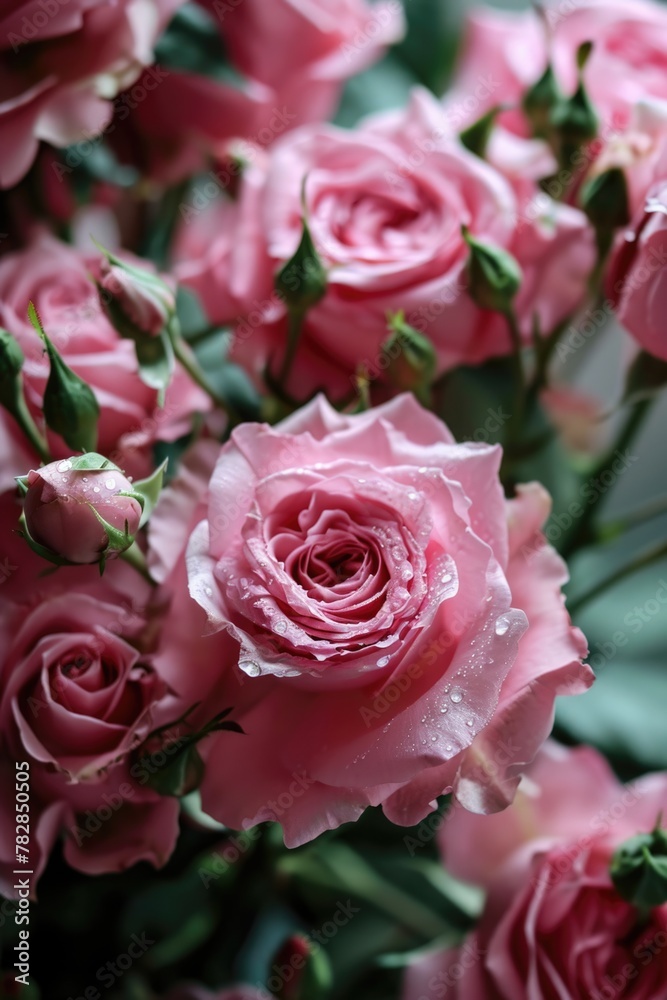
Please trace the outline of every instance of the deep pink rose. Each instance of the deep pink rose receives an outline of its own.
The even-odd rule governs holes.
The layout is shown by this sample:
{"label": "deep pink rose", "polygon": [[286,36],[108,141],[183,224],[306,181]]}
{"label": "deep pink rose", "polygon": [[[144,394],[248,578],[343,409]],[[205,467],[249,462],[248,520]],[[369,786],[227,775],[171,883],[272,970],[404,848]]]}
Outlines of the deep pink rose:
{"label": "deep pink rose", "polygon": [[559,998],[662,1000],[667,974],[667,904],[655,909],[641,921],[637,910],[618,896],[608,872],[613,853],[623,841],[637,834],[650,832],[667,807],[667,774],[654,774],[625,787],[616,779],[603,757],[589,747],[569,750],[549,742],[533,763],[512,804],[503,814],[483,819],[455,809],[442,828],[441,843],[447,868],[455,876],[482,886],[488,891],[485,908],[477,929],[460,948],[434,953],[407,970],[403,1000],[432,1000],[445,995],[455,1000],[552,1000]]}
{"label": "deep pink rose", "polygon": [[[146,386],[139,377],[134,343],[120,337],[103,314],[91,276],[99,266],[99,256],[87,256],[46,234],[38,235],[28,249],[6,255],[0,262],[0,325],[17,337],[25,356],[24,377],[28,404],[39,423],[43,392],[50,368],[40,339],[27,318],[28,302],[33,300],[46,331],[69,366],[92,387],[100,408],[97,450],[119,465],[127,475],[146,476],[152,468],[151,446],[155,440],[175,440],[190,429],[192,413],[210,409],[210,400],[179,367],[166,394],[164,408],[158,408],[157,391]],[[0,466],[0,488],[5,489],[36,460],[26,456],[26,449],[15,422],[5,414],[0,421],[2,434],[8,436],[10,445]],[[57,435],[48,435],[53,458],[67,459],[72,451]]]}
{"label": "deep pink rose", "polygon": [[210,13],[234,69],[241,78],[237,87],[195,73],[173,71],[148,92],[148,98],[136,107],[136,125],[140,140],[147,135],[152,139],[147,149],[151,172],[171,181],[195,169],[202,160],[202,150],[220,152],[229,140],[240,136],[265,147],[287,131],[303,123],[325,120],[334,113],[344,81],[376,62],[388,45],[399,40],[405,27],[400,5],[392,1],[370,4],[363,0],[275,0],[268,6],[260,0],[199,0],[199,5]]}
{"label": "deep pink rose", "polygon": [[649,190],[644,209],[635,219],[631,228],[619,236],[607,279],[607,292],[613,302],[619,320],[645,351],[667,362],[667,331],[664,326],[667,305],[667,180],[662,180]]}
{"label": "deep pink rose", "polygon": [[[295,252],[301,236],[301,192],[305,181],[306,210],[315,247],[329,273],[327,294],[308,314],[288,388],[299,398],[322,387],[337,398],[350,394],[355,371],[361,364],[373,379],[383,379],[381,346],[387,337],[387,311],[403,310],[408,322],[433,340],[440,373],[460,363],[475,363],[512,350],[506,322],[497,314],[478,309],[466,291],[469,251],[461,232],[464,224],[474,236],[513,252],[524,269],[524,283],[516,304],[522,330],[528,341],[536,314],[545,332],[581,303],[594,259],[593,237],[582,213],[543,197],[545,203],[530,216],[523,208],[538,188],[532,172],[523,185],[466,151],[452,134],[440,105],[423,91],[416,91],[407,110],[370,120],[352,132],[324,125],[302,128],[274,145],[266,162],[255,162],[233,207],[211,207],[219,224],[228,224],[204,257],[194,252],[214,226],[206,220],[206,210],[184,222],[177,243],[177,275],[202,296],[209,313],[217,321],[237,319],[233,356],[260,380],[267,365],[276,376],[287,338],[285,307],[272,287],[272,276]],[[522,172],[506,155],[507,174]],[[257,173],[266,173],[263,190]]]}
{"label": "deep pink rose", "polygon": [[21,0],[5,7],[0,19],[0,77],[3,82],[0,102],[0,187],[11,187],[26,173],[36,154],[40,140],[62,148],[103,131],[113,115],[112,100],[119,91],[130,85],[153,58],[153,44],[181,0],[71,0],[50,5]]}
{"label": "deep pink rose", "polygon": [[117,555],[118,549],[108,551],[109,537],[98,516],[113,528],[132,538],[138,530],[143,508],[137,497],[126,495],[132,493],[132,484],[113,466],[106,469],[81,470],[73,468],[70,460],[60,460],[27,474],[24,508],[27,529],[32,540],[63,559],[79,564],[98,563],[103,554],[109,557]]}
{"label": "deep pink rose", "polygon": [[[6,557],[0,589],[0,809],[0,891],[12,896],[15,845],[13,814],[15,761],[29,763],[31,820],[30,858],[35,885],[57,840],[64,834],[64,857],[75,868],[90,873],[120,870],[143,858],[158,866],[168,859],[177,837],[178,800],[159,797],[130,755],[154,728],[178,718],[185,708],[171,692],[155,666],[150,586],[132,568],[118,561],[109,565],[103,577],[89,568],[61,568],[48,576],[40,576],[44,563],[9,529],[2,538]],[[17,515],[13,498],[6,494],[0,500],[1,523],[10,525]]]}
{"label": "deep pink rose", "polygon": [[592,672],[580,662],[586,648],[582,634],[570,625],[561,593],[566,568],[539,531],[549,512],[549,496],[536,484],[521,488],[515,500],[505,501],[498,478],[500,448],[478,444],[456,444],[443,424],[406,395],[357,417],[340,415],[321,396],[278,426],[241,424],[221,451],[209,488],[208,514],[191,535],[187,558],[191,594],[207,612],[210,630],[223,630],[235,641],[237,668],[228,672],[224,702],[235,705],[235,718],[243,727],[243,782],[236,781],[237,761],[223,743],[211,738],[202,793],[205,810],[234,829],[272,818],[281,821],[288,845],[300,844],[380,803],[391,821],[412,825],[433,810],[435,797],[450,789],[466,807],[482,813],[504,807],[512,798],[522,770],[550,732],[555,694],[582,692],[592,681]]}
{"label": "deep pink rose", "polygon": [[[667,11],[662,4],[651,0],[578,0],[564,3],[553,0],[545,5],[555,71],[559,84],[566,94],[572,94],[576,85],[576,51],[583,42],[593,41],[593,51],[584,71],[584,83],[601,118],[601,131],[604,138],[628,126],[634,108],[641,101],[667,98]],[[519,109],[523,94],[543,73],[547,60],[547,35],[541,18],[534,12],[510,13],[479,7],[470,15],[467,34],[457,76],[446,100],[448,116],[459,128],[469,124],[495,105],[506,102],[514,108],[501,116],[502,123],[520,134],[526,134],[527,124]]]}

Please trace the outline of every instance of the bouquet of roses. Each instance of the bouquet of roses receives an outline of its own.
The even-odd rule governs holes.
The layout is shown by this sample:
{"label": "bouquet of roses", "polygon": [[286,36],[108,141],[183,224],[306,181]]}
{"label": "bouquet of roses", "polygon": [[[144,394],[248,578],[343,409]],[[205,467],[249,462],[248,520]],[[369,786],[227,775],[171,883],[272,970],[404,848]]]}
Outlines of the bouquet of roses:
{"label": "bouquet of roses", "polygon": [[[663,421],[667,378],[667,7],[654,0],[547,0],[517,14],[484,8],[450,11],[430,0],[18,0],[0,15],[0,888],[1,996],[139,1000],[387,998],[410,1000],[664,1000],[667,995],[667,774],[665,642],[667,536]],[[55,968],[53,946],[70,960]]]}

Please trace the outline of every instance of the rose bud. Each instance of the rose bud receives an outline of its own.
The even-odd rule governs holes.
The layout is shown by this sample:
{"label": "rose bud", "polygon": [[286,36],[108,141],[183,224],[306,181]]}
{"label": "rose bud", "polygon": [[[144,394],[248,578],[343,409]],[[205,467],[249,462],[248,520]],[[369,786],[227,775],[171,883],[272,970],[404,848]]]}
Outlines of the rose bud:
{"label": "rose bud", "polygon": [[25,493],[22,523],[26,540],[37,553],[57,564],[85,564],[100,563],[119,554],[130,546],[139,527],[144,505],[144,497],[134,490],[132,484],[113,463],[93,452],[86,455],[51,463],[20,478],[19,483]]}
{"label": "rose bud", "polygon": [[268,984],[272,994],[279,1000],[314,1000],[328,995],[332,981],[332,973],[330,963],[322,948],[303,934],[298,933],[290,936],[279,949],[275,955]]}
{"label": "rose bud", "polygon": [[474,302],[481,308],[506,313],[511,309],[513,301],[521,286],[522,272],[518,263],[511,254],[502,248],[475,239],[464,226],[463,236],[470,250],[468,265],[469,293]]}
{"label": "rose bud", "polygon": [[112,323],[123,335],[132,337],[143,334],[157,336],[168,326],[175,314],[175,297],[173,292],[162,278],[125,262],[109,254],[102,258],[100,267],[101,275],[98,286],[102,307]]}

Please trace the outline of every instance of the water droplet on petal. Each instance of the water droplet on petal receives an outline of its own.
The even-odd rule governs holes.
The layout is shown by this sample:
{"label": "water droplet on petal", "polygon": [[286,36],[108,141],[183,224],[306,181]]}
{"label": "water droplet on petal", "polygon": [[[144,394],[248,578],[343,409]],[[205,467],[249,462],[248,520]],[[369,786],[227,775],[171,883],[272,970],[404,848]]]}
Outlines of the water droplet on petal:
{"label": "water droplet on petal", "polygon": [[431,741],[433,742],[437,742],[437,737],[438,736],[434,735],[431,737]]}
{"label": "water droplet on petal", "polygon": [[206,586],[204,589],[206,596],[211,597],[213,593],[212,589],[210,587]]}
{"label": "water droplet on petal", "polygon": [[82,481],[85,483],[89,482],[88,481],[88,477],[82,477]]}
{"label": "water droplet on petal", "polygon": [[506,616],[501,615],[495,622],[495,632],[497,636],[502,636],[506,634],[510,626],[510,622]]}
{"label": "water droplet on petal", "polygon": [[467,719],[466,724],[468,727],[472,727],[474,725],[473,720],[468,720]]}
{"label": "water droplet on petal", "polygon": [[463,700],[463,693],[460,688],[454,687],[450,694],[450,698],[453,703],[458,704]]}
{"label": "water droplet on petal", "polygon": [[261,668],[257,662],[252,660],[239,661],[239,666],[244,672],[250,676],[259,676],[261,672]]}
{"label": "water droplet on petal", "polygon": [[60,473],[66,472],[71,470],[72,466],[70,460],[63,460],[58,463],[57,467],[57,471],[62,472]]}
{"label": "water droplet on petal", "polygon": [[100,492],[100,488],[96,486],[92,488],[94,493],[98,493]]}
{"label": "water droplet on petal", "polygon": [[276,632],[282,634],[286,632],[287,628],[287,622],[283,619],[276,622],[274,627]]}
{"label": "water droplet on petal", "polygon": [[382,668],[383,667],[387,666],[390,661],[390,657],[388,656],[382,656],[377,662],[377,666]]}
{"label": "water droplet on petal", "polygon": [[110,490],[114,489],[116,485],[115,479],[114,478],[110,478],[105,481],[105,487]]}

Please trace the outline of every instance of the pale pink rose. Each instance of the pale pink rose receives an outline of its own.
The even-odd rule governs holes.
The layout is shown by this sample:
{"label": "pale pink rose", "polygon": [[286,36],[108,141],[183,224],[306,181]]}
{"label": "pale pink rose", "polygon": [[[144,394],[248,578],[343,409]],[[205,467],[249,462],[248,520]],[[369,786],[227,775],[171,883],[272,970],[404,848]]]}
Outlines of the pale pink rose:
{"label": "pale pink rose", "polygon": [[209,488],[208,515],[192,533],[187,555],[190,592],[207,613],[210,631],[222,630],[235,641],[237,668],[227,674],[227,699],[243,729],[243,783],[234,779],[238,763],[224,742],[211,738],[201,798],[207,812],[235,829],[273,818],[281,823],[291,847],[358,816],[366,806],[381,804],[390,820],[409,826],[432,811],[437,796],[451,789],[465,807],[481,813],[503,808],[512,798],[522,772],[550,731],[556,694],[582,692],[592,681],[592,671],[580,663],[587,646],[564,609],[561,587],[567,577],[565,566],[539,531],[549,512],[549,498],[538,484],[522,487],[515,500],[505,501],[498,478],[499,447],[455,443],[444,425],[407,395],[359,416],[341,416],[321,396],[278,426],[241,424],[221,451]]}
{"label": "pale pink rose", "polygon": [[[44,564],[9,527],[3,535],[4,566],[0,592],[0,797],[0,885],[4,894],[12,895],[15,844],[13,814],[15,761],[29,763],[31,820],[30,856],[34,887],[58,838],[64,834],[64,857],[75,868],[90,873],[120,870],[143,858],[158,866],[167,860],[177,838],[178,800],[162,798],[150,788],[146,771],[133,762],[132,753],[154,728],[178,718],[186,706],[173,697],[155,665],[152,653],[151,588],[131,566],[118,562],[109,565],[103,577],[90,568],[64,567],[46,576],[40,575]],[[10,526],[19,513],[13,498],[5,493],[0,500],[1,523]]]}
{"label": "pale pink rose", "polygon": [[[593,41],[593,50],[584,72],[584,83],[601,119],[601,132],[604,138],[628,126],[634,107],[641,101],[653,99],[667,100],[667,9],[660,3],[649,0],[579,0],[568,4],[553,0],[544,5],[556,77],[564,93],[570,95],[575,89],[577,76],[576,53],[582,42]],[[501,116],[501,123],[520,134],[527,134],[527,123],[518,107],[525,92],[542,75],[547,63],[547,33],[540,18],[533,12],[509,13],[480,8],[470,15],[467,36],[458,72],[445,104],[449,118],[459,129],[473,122],[493,106],[506,102],[515,107]]]}
{"label": "pale pink rose", "polygon": [[[28,302],[34,302],[46,332],[68,365],[93,388],[100,410],[97,450],[134,477],[147,475],[152,468],[151,445],[157,440],[175,440],[189,430],[193,413],[210,409],[210,400],[178,366],[162,407],[158,406],[157,391],[146,386],[139,377],[134,344],[128,339],[122,339],[104,316],[91,276],[99,266],[99,256],[84,254],[44,233],[38,234],[27,249],[7,255],[0,260],[0,325],[16,336],[25,354],[24,379],[28,404],[39,424],[42,398],[50,367],[41,340],[27,319]],[[15,475],[22,475],[35,460],[34,456],[17,468],[15,463],[25,452],[19,431],[12,418],[7,415],[1,417],[8,435],[16,441],[11,453],[0,465],[0,489],[9,488]],[[52,458],[68,458],[72,451],[56,434],[48,434]]]}
{"label": "pale pink rose", "polygon": [[489,892],[479,926],[460,948],[433,953],[407,970],[403,1000],[428,1000],[446,995],[454,1000],[547,1000],[558,997],[606,1000],[619,996],[642,1000],[662,1000],[667,973],[667,905],[655,909],[641,922],[637,910],[618,896],[608,872],[613,853],[622,842],[639,833],[649,833],[667,807],[667,774],[649,775],[625,787],[615,777],[603,757],[589,747],[571,750],[549,742],[534,761],[512,804],[503,814],[482,819],[455,809],[444,823],[440,836],[446,867],[455,876],[482,886]]}
{"label": "pale pink rose", "polygon": [[23,0],[7,7],[0,18],[0,76],[3,82],[0,106],[0,187],[11,187],[26,173],[35,157],[40,140],[61,148],[101,132],[110,122],[114,108],[112,101],[119,91],[130,85],[153,58],[153,44],[182,0],[71,0],[65,5],[56,0],[51,4]]}
{"label": "pale pink rose", "polygon": [[644,350],[660,359],[667,361],[667,332],[664,327],[667,305],[667,180],[661,180],[650,189],[643,211],[635,218],[631,227],[619,236],[607,279],[607,293],[612,300],[619,320]]}
{"label": "pale pink rose", "polygon": [[27,530],[32,540],[59,557],[78,564],[98,563],[103,554],[110,558],[118,554],[118,549],[107,552],[110,537],[99,518],[118,531],[132,537],[137,533],[142,513],[142,505],[136,497],[126,495],[132,493],[132,484],[113,465],[109,468],[88,470],[73,469],[69,460],[62,460],[29,472],[25,481],[27,489],[24,500],[24,511]]}
{"label": "pale pink rose", "polygon": [[214,19],[232,66],[241,76],[237,87],[189,72],[171,71],[136,109],[136,121],[128,124],[137,130],[139,140],[148,135],[151,139],[147,149],[151,172],[171,180],[192,170],[205,151],[218,153],[231,138],[242,137],[262,146],[270,145],[278,136],[300,124],[328,119],[335,111],[344,81],[376,62],[387,46],[403,37],[404,21],[400,6],[392,0],[371,4],[361,0],[275,0],[268,6],[260,0],[198,0]]}
{"label": "pale pink rose", "polygon": [[440,105],[424,91],[416,90],[407,109],[370,119],[353,132],[322,125],[300,129],[276,144],[265,161],[255,163],[247,181],[242,178],[237,203],[213,209],[216,219],[228,225],[204,256],[194,253],[215,224],[206,220],[206,209],[182,227],[177,243],[177,274],[199,293],[216,322],[237,319],[232,355],[260,381],[266,367],[276,377],[287,339],[286,311],[272,285],[271,277],[297,249],[301,233],[301,197],[304,180],[306,209],[313,240],[329,276],[326,296],[309,312],[288,388],[298,399],[321,388],[339,399],[350,393],[355,372],[362,365],[373,379],[382,378],[382,345],[388,335],[386,313],[403,309],[407,322],[428,336],[436,348],[439,373],[462,363],[473,364],[512,350],[505,319],[478,308],[467,293],[468,248],[461,231],[464,224],[474,236],[514,253],[525,273],[516,305],[522,334],[530,343],[535,315],[544,334],[582,303],[595,257],[593,235],[581,211],[557,203],[541,192],[536,206],[538,163],[545,163],[544,150],[519,141],[497,153],[502,172],[465,150],[450,131]]}

